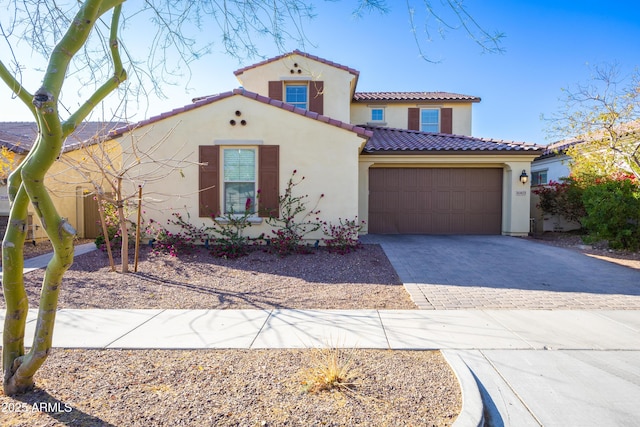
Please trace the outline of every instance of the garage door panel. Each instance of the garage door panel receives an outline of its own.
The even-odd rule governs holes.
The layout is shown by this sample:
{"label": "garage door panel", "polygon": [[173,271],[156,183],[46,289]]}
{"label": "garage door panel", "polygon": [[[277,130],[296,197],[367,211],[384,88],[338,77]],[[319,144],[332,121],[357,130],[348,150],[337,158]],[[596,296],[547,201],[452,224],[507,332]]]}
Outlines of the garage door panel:
{"label": "garage door panel", "polygon": [[464,191],[451,191],[451,211],[465,211],[467,208],[468,194]]}
{"label": "garage door panel", "polygon": [[446,211],[447,212],[451,209],[451,195],[450,191],[435,191],[436,203],[435,210],[438,212]]}
{"label": "garage door panel", "polygon": [[439,234],[501,234],[502,195],[502,169],[480,168],[476,169],[436,168],[401,168],[379,169],[370,169],[369,228],[370,233],[394,234],[399,233]]}

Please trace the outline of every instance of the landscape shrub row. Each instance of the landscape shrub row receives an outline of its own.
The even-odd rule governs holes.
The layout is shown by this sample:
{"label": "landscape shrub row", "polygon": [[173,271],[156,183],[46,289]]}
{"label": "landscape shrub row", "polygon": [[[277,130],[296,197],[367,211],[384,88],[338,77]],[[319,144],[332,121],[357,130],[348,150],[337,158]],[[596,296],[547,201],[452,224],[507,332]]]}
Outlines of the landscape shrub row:
{"label": "landscape shrub row", "polygon": [[[251,199],[247,199],[243,210],[216,214],[211,217],[213,224],[196,226],[176,211],[164,226],[151,218],[144,224],[143,233],[151,242],[153,251],[177,256],[182,253],[189,253],[199,246],[205,246],[213,256],[228,258],[237,258],[248,254],[253,246],[261,246],[266,250],[280,256],[285,256],[297,253],[310,253],[312,248],[320,246],[320,239],[310,245],[306,243],[308,235],[322,229],[325,238],[321,239],[329,252],[344,254],[357,250],[361,245],[358,236],[365,222],[356,219],[340,219],[337,225],[320,220],[320,211],[317,207],[324,195],[320,196],[313,207],[309,207],[309,195],[296,195],[294,189],[305,179],[296,177],[297,171],[294,170],[288,182],[284,193],[279,198],[279,213],[267,215],[263,220],[272,227],[269,235],[262,234],[255,238],[248,237],[244,232],[251,226],[255,210]],[[107,218],[110,242],[113,247],[122,243],[119,237],[120,229],[115,210],[106,205],[104,211]],[[104,236],[96,238],[96,244],[104,249],[105,241]],[[129,229],[131,236],[135,235],[135,224],[130,224]]]}
{"label": "landscape shrub row", "polygon": [[637,251],[640,247],[640,185],[633,175],[620,174],[616,176],[585,179],[568,178],[560,182],[551,182],[547,185],[533,191],[541,197],[538,206],[545,213],[559,215],[571,221],[579,221],[587,235],[585,239],[587,243],[606,240],[611,248]]}

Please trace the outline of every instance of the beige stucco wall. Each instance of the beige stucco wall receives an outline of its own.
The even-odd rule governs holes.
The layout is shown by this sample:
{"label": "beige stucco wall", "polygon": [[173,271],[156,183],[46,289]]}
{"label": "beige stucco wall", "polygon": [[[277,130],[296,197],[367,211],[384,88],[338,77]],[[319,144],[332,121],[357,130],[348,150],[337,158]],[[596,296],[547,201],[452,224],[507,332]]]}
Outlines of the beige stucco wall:
{"label": "beige stucco wall", "polygon": [[472,132],[472,103],[411,103],[389,103],[385,104],[375,103],[366,103],[353,103],[351,106],[351,123],[360,125],[367,124],[376,124],[370,122],[370,108],[385,108],[385,122],[382,126],[401,129],[407,129],[408,123],[408,108],[452,108],[453,125],[452,128],[453,134],[471,136]]}
{"label": "beige stucco wall", "polygon": [[[213,225],[211,218],[198,218],[198,145],[242,146],[280,145],[280,195],[284,190],[293,170],[297,170],[297,176],[306,178],[294,190],[298,195],[308,194],[309,208],[313,207],[321,194],[325,195],[318,205],[321,220],[335,223],[340,218],[354,218],[358,211],[358,156],[364,140],[351,131],[343,129],[238,95],[234,95],[211,104],[177,115],[135,130],[132,135],[137,138],[141,147],[149,146],[164,138],[163,142],[155,152],[156,158],[172,158],[179,152],[181,160],[189,163],[159,182],[148,182],[144,184],[144,207],[146,219],[152,218],[162,224],[171,219],[174,212],[179,212],[195,226]],[[246,230],[249,236],[255,237],[263,233],[269,235],[271,228],[263,221]],[[315,233],[310,239],[322,239],[322,233]],[[230,125],[231,118],[239,122],[234,126]],[[131,136],[124,136],[118,139],[124,142]],[[246,120],[246,126],[239,125],[240,120]],[[234,111],[239,111],[241,116],[236,116]],[[169,227],[174,231],[178,231],[177,227]]]}
{"label": "beige stucco wall", "polygon": [[323,115],[348,123],[350,122],[350,111],[349,107],[351,100],[352,85],[356,79],[355,75],[345,70],[338,68],[296,54],[247,70],[237,77],[246,90],[268,96],[268,81],[277,81],[293,82],[306,81],[324,81],[324,107]]}
{"label": "beige stucco wall", "polygon": [[[100,174],[95,170],[91,170],[86,167],[90,164],[87,158],[87,152],[81,149],[63,153],[63,155],[51,167],[45,178],[45,184],[52,200],[60,216],[67,219],[70,224],[76,229],[79,237],[84,237],[84,212],[83,191],[93,192],[93,188],[86,176],[97,181],[101,180]],[[33,220],[32,235],[35,240],[47,239],[47,235],[31,204],[27,209]],[[3,185],[0,189],[0,214],[9,215],[10,206],[7,195],[7,187]],[[111,154],[112,160],[117,165],[119,161],[119,146],[114,142],[107,142],[108,150]],[[98,150],[97,145],[85,149],[90,150]],[[18,163],[23,160],[25,156],[19,156]],[[84,170],[84,175],[78,172],[77,168]]]}
{"label": "beige stucco wall", "polygon": [[360,183],[359,196],[359,217],[368,223],[369,168],[374,165],[378,167],[415,167],[468,168],[473,167],[486,168],[497,167],[503,169],[502,225],[502,235],[525,236],[529,233],[530,205],[531,192],[529,183],[523,185],[519,180],[519,176],[524,169],[530,177],[530,165],[535,155],[504,155],[500,156],[484,155],[361,155],[359,165],[359,179]]}

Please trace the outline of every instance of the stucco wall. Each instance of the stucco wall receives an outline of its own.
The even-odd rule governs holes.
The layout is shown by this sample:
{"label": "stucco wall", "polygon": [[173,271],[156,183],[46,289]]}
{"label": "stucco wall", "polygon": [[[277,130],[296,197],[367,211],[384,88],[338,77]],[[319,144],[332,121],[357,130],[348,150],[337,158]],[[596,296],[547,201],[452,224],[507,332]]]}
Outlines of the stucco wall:
{"label": "stucco wall", "polygon": [[277,81],[293,82],[304,81],[324,81],[324,107],[323,114],[338,120],[349,123],[352,84],[356,76],[345,70],[338,68],[295,54],[248,70],[237,77],[246,90],[268,96],[268,81]]}
{"label": "stucco wall", "polygon": [[[90,167],[91,163],[85,150],[98,151],[98,146],[91,146],[85,149],[80,149],[64,153],[51,167],[45,178],[45,183],[54,204],[60,216],[67,219],[70,224],[76,229],[79,237],[84,237],[84,221],[83,190],[93,191],[93,187],[88,180],[92,179],[98,182],[102,179],[95,167]],[[33,207],[30,203],[28,210],[33,219],[32,236],[35,240],[47,239],[47,235],[34,211]],[[8,216],[10,207],[7,194],[7,187],[3,185],[0,189],[0,214]],[[120,153],[118,145],[114,142],[106,142],[114,165],[118,165]],[[22,161],[25,157],[19,156],[18,162]],[[83,170],[81,174],[77,169]]]}
{"label": "stucco wall", "polygon": [[[280,145],[279,167],[280,195],[284,190],[292,172],[297,169],[297,176],[306,178],[293,190],[300,195],[308,194],[309,208],[324,194],[318,205],[322,221],[337,222],[339,218],[354,218],[358,211],[358,155],[363,139],[350,131],[249,99],[241,95],[236,95],[196,109],[170,117],[134,131],[141,147],[152,145],[160,140],[165,139],[155,152],[156,158],[171,158],[179,151],[181,160],[190,163],[161,181],[144,183],[144,207],[146,219],[152,218],[162,224],[171,219],[174,212],[179,212],[193,224],[197,226],[213,224],[211,218],[198,218],[198,145],[238,146]],[[262,233],[269,234],[271,229],[264,221],[247,229],[247,235],[255,237]],[[230,119],[246,119],[246,125],[230,125]],[[308,237],[317,240],[322,237],[320,232]],[[177,227],[169,227],[174,231],[178,231]],[[235,116],[237,110],[242,116]]]}
{"label": "stucco wall", "polygon": [[559,182],[561,178],[568,177],[570,173],[569,164],[570,158],[562,153],[558,155],[540,160],[537,160],[532,163],[531,170],[533,171],[542,171],[547,170],[547,176],[548,182],[551,181]]}
{"label": "stucco wall", "polygon": [[351,106],[351,123],[360,125],[370,123],[370,107],[378,108],[385,107],[385,121],[383,126],[401,129],[407,129],[408,125],[408,108],[452,108],[453,125],[452,128],[453,134],[471,136],[472,132],[472,103],[414,103],[392,103],[384,104],[383,103],[353,103]]}

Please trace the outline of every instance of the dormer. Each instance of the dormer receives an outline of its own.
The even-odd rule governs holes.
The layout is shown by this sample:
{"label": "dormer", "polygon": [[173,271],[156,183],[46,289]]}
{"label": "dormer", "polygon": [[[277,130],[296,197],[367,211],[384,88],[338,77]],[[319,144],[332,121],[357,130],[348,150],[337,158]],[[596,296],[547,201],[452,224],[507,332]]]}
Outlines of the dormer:
{"label": "dormer", "polygon": [[295,51],[240,69],[234,72],[239,81],[246,90],[286,102],[300,108],[312,111],[350,124],[351,102],[354,94],[359,72],[355,70],[300,51]]}

